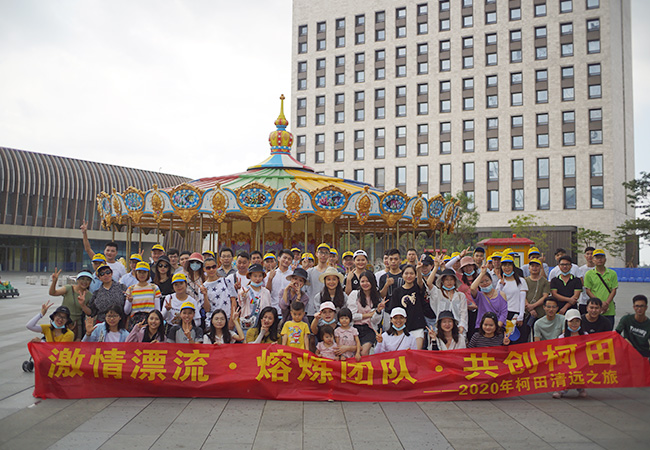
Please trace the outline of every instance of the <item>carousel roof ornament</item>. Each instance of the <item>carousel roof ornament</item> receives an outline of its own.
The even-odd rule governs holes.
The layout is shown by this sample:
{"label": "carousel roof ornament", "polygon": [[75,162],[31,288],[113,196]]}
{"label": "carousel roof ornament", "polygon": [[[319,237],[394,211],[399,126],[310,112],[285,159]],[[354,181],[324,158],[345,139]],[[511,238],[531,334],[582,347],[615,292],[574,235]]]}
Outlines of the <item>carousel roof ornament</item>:
{"label": "carousel roof ornament", "polygon": [[241,173],[199,179],[170,188],[161,189],[155,185],[145,192],[131,187],[123,192],[102,193],[97,196],[98,210],[106,227],[125,224],[127,217],[131,225],[146,229],[157,228],[183,229],[198,218],[203,222],[217,224],[240,221],[256,223],[264,218],[293,223],[303,218],[313,217],[327,224],[345,223],[347,227],[384,229],[401,225],[405,229],[452,231],[459,212],[458,202],[454,199],[446,200],[439,194],[428,200],[420,193],[412,198],[396,188],[385,192],[365,183],[316,173],[313,169],[297,161],[290,153],[294,136],[287,130],[288,122],[284,114],[284,96],[280,96],[280,113],[275,122],[276,129],[269,134],[270,154],[265,160]]}

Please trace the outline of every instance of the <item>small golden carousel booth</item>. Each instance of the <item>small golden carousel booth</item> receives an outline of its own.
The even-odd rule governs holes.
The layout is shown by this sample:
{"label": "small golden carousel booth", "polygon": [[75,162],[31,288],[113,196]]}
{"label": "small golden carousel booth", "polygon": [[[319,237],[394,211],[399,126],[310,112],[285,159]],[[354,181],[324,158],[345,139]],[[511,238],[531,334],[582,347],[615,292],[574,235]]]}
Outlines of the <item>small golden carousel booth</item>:
{"label": "small golden carousel booth", "polygon": [[420,192],[412,198],[396,188],[385,193],[365,183],[318,174],[292,157],[290,151],[294,136],[286,130],[288,122],[284,115],[282,95],[280,115],[275,122],[276,128],[269,136],[271,154],[266,160],[242,173],[200,179],[169,188],[160,188],[155,184],[146,192],[130,187],[123,192],[102,193],[97,196],[98,211],[106,228],[127,232],[127,247],[131,248],[132,232],[145,233],[155,231],[164,245],[174,244],[191,251],[216,250],[227,245],[236,252],[258,250],[264,252],[295,247],[311,252],[321,241],[344,250],[366,249],[372,260],[382,255],[382,249],[394,247],[406,234],[408,243],[415,242],[416,233],[425,232],[435,243],[441,233],[452,233],[459,211],[458,202],[453,199],[445,201],[440,194],[428,201]]}

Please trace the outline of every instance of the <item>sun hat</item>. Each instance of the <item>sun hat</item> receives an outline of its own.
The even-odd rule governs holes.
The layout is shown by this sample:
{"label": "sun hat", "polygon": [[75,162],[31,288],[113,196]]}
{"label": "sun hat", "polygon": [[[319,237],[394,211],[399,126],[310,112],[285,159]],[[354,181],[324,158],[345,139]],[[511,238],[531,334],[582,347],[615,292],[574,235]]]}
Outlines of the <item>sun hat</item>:
{"label": "sun hat", "polygon": [[391,319],[392,318],[397,315],[400,315],[406,318],[407,316],[407,314],[404,308],[398,307],[394,307],[396,308],[393,308],[390,314]]}
{"label": "sun hat", "polygon": [[263,266],[260,264],[251,264],[253,265],[249,266],[247,273],[247,278],[251,278],[250,277],[252,273],[260,272],[264,274],[265,272]]}
{"label": "sun hat", "polygon": [[458,288],[460,284],[460,282],[457,277],[455,271],[452,269],[445,269],[436,280],[436,284],[439,289],[442,289],[442,285],[443,283],[444,277],[448,276],[452,276],[454,278],[455,282],[455,287]]}
{"label": "sun hat", "polygon": [[462,271],[462,268],[468,265],[472,265],[476,266],[476,264],[472,256],[466,256],[462,258],[460,264],[460,268]]}
{"label": "sun hat", "polygon": [[332,267],[327,267],[327,268],[319,277],[319,282],[324,283],[325,278],[329,276],[334,276],[338,277],[341,283],[343,283],[344,277],[336,268]]}
{"label": "sun hat", "polygon": [[196,252],[195,252],[191,254],[189,259],[187,260],[190,261],[197,261],[202,263],[204,262],[204,258],[203,257],[200,253]]}
{"label": "sun hat", "polygon": [[58,307],[57,307],[55,311],[50,315],[50,319],[53,321],[55,316],[60,313],[66,314],[67,318],[66,325],[68,325],[72,323],[70,311],[68,307],[62,305]]}
{"label": "sun hat", "polygon": [[86,277],[92,279],[92,275],[89,271],[83,270],[77,274],[76,279],[78,280],[79,278]]}
{"label": "sun hat", "polygon": [[453,312],[448,310],[444,310],[439,313],[436,323],[439,323],[442,319],[447,318],[454,320],[454,322],[458,323],[457,319],[454,317]]}

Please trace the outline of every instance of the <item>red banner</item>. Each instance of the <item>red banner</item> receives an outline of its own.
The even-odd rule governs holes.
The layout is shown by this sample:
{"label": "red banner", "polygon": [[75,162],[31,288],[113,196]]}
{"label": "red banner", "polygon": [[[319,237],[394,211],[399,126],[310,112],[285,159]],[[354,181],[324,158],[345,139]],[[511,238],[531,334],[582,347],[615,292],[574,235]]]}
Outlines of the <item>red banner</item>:
{"label": "red banner", "polygon": [[498,398],[578,388],[631,387],[650,386],[650,363],[617,333],[610,332],[584,336],[510,346],[444,351],[401,351],[369,356],[360,360],[336,361],[320,358],[306,351],[270,344],[195,345],[185,344],[97,343],[30,343],[29,348],[35,363],[35,396],[43,398],[148,397],[185,397],[248,398],[281,400],[394,401],[431,401]]}

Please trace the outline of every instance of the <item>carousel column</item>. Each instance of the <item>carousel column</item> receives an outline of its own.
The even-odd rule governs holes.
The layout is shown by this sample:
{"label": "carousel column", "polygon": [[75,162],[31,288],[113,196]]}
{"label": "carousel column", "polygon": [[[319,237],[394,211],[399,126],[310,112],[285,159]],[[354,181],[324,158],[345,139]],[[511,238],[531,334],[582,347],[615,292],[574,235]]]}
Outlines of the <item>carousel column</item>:
{"label": "carousel column", "polygon": [[254,250],[255,250],[260,247],[259,246],[259,230],[258,223],[256,222],[251,222],[250,242],[250,246],[249,253]]}
{"label": "carousel column", "polygon": [[225,242],[227,247],[232,248],[232,221],[230,221],[226,223],[226,237]]}
{"label": "carousel column", "polygon": [[202,252],[203,250],[203,215],[204,214],[200,213],[199,220],[200,220],[199,231],[199,251]]}
{"label": "carousel column", "polygon": [[292,246],[291,238],[292,226],[291,222],[289,220],[285,220],[283,223],[283,248],[290,249]]}
{"label": "carousel column", "polygon": [[316,243],[315,245],[317,246],[324,241],[323,237],[322,226],[322,221],[319,221],[316,217],[314,218],[315,222],[315,235]]}
{"label": "carousel column", "polygon": [[309,252],[308,245],[308,217],[309,216],[305,215],[304,235],[304,251],[305,253]]}
{"label": "carousel column", "polygon": [[261,229],[262,227],[261,234],[261,252],[264,256],[266,253],[265,246],[266,242],[265,235],[265,220],[263,217],[261,220]]}

